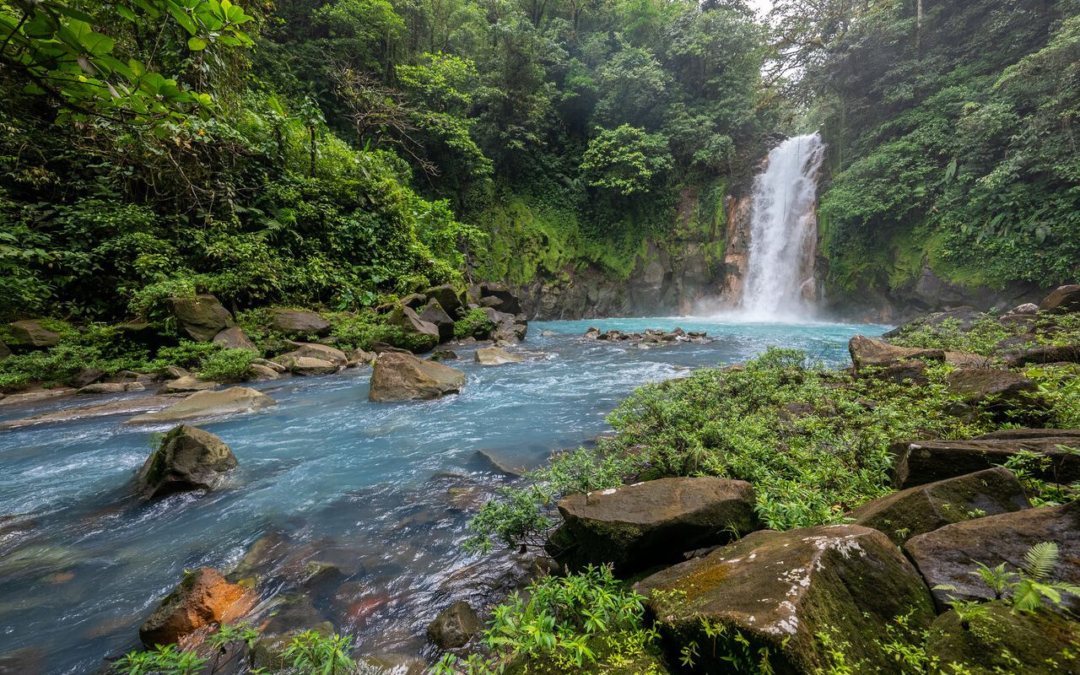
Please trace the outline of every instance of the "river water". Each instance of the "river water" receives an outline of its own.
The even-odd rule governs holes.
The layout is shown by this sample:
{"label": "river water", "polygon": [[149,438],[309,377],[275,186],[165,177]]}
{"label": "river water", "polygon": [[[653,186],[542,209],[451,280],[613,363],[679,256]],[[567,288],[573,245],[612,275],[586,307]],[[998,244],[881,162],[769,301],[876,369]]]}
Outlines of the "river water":
{"label": "river water", "polygon": [[[137,628],[186,570],[206,565],[225,570],[238,564],[250,546],[260,540],[270,552],[259,567],[263,616],[279,611],[278,622],[330,620],[337,630],[355,635],[362,653],[432,654],[423,637],[427,623],[447,603],[461,598],[481,606],[516,579],[513,555],[497,553],[484,557],[463,552],[464,524],[480,502],[506,479],[477,453],[483,449],[508,466],[536,466],[556,450],[575,447],[606,431],[605,415],[640,384],[686,375],[688,368],[740,362],[772,345],[800,348],[825,363],[846,363],[846,341],[855,334],[879,335],[884,326],[841,324],[738,324],[698,317],[531,323],[528,340],[517,350],[532,355],[527,363],[483,369],[473,362],[471,348],[457,348],[468,382],[463,394],[425,403],[373,404],[367,401],[369,369],[357,369],[322,378],[297,378],[255,385],[278,400],[278,405],[255,414],[199,424],[228,442],[240,464],[225,487],[207,496],[180,495],[152,504],[139,504],[130,497],[130,481],[149,453],[154,428],[122,426],[123,417],[36,427],[0,433],[0,518],[0,574],[0,657],[15,650],[45,673],[94,673],[104,659],[137,648]],[[708,344],[681,344],[650,349],[578,339],[588,326],[629,331],[650,328],[704,330],[717,340]],[[73,404],[52,402],[30,407],[0,407],[0,422]],[[323,575],[296,599],[312,562],[335,565],[340,573]]]}

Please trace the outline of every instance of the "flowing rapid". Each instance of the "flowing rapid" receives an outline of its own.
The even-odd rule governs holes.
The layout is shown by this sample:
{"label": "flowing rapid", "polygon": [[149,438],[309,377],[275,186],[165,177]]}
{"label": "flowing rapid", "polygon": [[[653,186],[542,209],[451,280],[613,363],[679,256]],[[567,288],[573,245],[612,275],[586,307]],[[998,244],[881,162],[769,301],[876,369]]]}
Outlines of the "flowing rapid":
{"label": "flowing rapid", "polygon": [[741,307],[741,315],[749,320],[786,321],[805,319],[812,316],[816,293],[814,281],[814,262],[817,236],[816,205],[817,178],[823,161],[825,146],[818,134],[790,137],[770,152],[766,170],[755,178],[752,197],[749,256]]}

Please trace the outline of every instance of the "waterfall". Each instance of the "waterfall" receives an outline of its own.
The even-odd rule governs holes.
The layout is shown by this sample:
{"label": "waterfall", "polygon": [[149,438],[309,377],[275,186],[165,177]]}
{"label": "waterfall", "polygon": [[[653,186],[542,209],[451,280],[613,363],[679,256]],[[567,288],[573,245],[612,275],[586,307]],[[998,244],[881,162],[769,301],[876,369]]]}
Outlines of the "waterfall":
{"label": "waterfall", "polygon": [[823,159],[825,146],[818,134],[790,137],[770,152],[765,170],[754,179],[751,207],[750,238],[746,273],[741,305],[743,315],[752,320],[795,320],[811,316],[816,293],[814,278],[814,262],[817,236],[816,203],[817,180]]}

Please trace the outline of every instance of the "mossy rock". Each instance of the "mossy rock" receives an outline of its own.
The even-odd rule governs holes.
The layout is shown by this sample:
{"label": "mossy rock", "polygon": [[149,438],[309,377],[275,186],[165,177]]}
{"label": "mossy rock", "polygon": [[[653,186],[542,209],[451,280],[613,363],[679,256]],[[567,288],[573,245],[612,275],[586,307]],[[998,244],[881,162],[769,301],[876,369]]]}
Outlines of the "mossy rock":
{"label": "mossy rock", "polygon": [[961,616],[953,609],[937,618],[931,627],[927,647],[928,656],[938,661],[943,672],[950,672],[953,664],[962,666],[966,675],[998,675],[1002,673],[1022,673],[1026,675],[1080,675],[1080,625],[1052,612],[1025,613],[1015,612],[1002,602],[991,602]]}
{"label": "mossy rock", "polygon": [[[828,668],[831,656],[819,638],[821,632],[842,635],[844,662],[860,665],[864,672],[901,675],[903,667],[876,641],[899,616],[908,615],[908,624],[917,632],[929,626],[935,616],[929,592],[917,571],[882,532],[854,525],[812,527],[784,532],[758,531],[705,557],[687,561],[644,579],[635,586],[648,596],[647,605],[657,620],[669,654],[674,657],[695,644],[700,650],[692,673],[729,673],[732,658],[752,665],[766,658],[775,675],[804,675]],[[911,637],[909,647],[918,647]]]}

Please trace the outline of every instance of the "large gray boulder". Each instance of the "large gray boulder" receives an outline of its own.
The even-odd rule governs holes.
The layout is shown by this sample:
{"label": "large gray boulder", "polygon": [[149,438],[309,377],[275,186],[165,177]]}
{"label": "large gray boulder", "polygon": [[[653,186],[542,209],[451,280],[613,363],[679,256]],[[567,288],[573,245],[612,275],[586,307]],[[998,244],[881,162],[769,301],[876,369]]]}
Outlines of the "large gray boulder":
{"label": "large gray boulder", "polygon": [[139,415],[128,420],[125,424],[151,424],[175,422],[204,418],[253,412],[277,404],[272,398],[256,390],[243,387],[235,387],[223,390],[198,392],[163,410]]}
{"label": "large gray boulder", "polygon": [[198,490],[211,491],[224,477],[226,473],[237,466],[237,461],[231,450],[218,436],[196,427],[182,425],[173,429],[163,438],[159,447],[150,455],[137,475],[138,492],[145,499],[159,498],[178,492]]}
{"label": "large gray boulder", "polygon": [[[825,672],[833,661],[819,634],[827,633],[848,664],[858,667],[851,672],[902,674],[903,666],[882,650],[879,641],[898,616],[906,616],[911,635],[900,634],[895,638],[908,647],[917,647],[918,632],[928,627],[934,616],[930,594],[918,572],[882,532],[850,524],[777,532],[759,531],[701,558],[695,558],[647,577],[635,587],[648,596],[647,604],[656,617],[668,652],[676,654],[695,641],[699,649],[694,672],[727,673],[730,665],[723,658],[730,653],[751,654],[756,662],[766,648],[771,672],[784,675]],[[706,620],[711,629],[723,629],[722,635],[706,634]]]}
{"label": "large gray boulder", "polygon": [[[929,586],[941,611],[945,611],[950,598],[969,600],[992,600],[996,593],[975,574],[977,562],[993,567],[1002,563],[1014,571],[1023,565],[1026,552],[1037,543],[1054,542],[1059,546],[1060,558],[1047,579],[1080,585],[1080,523],[1080,502],[1073,502],[1067,505],[1024,510],[955,523],[912,538],[904,544],[904,550],[917,567]],[[1063,599],[1064,607],[1080,611],[1080,598],[1066,595]]]}
{"label": "large gray boulder", "polygon": [[438,330],[440,341],[445,342],[453,339],[455,334],[455,321],[444,309],[438,301],[434,299],[429,300],[427,305],[418,316],[420,320],[435,325]]}
{"label": "large gray boulder", "polygon": [[750,483],[712,477],[668,478],[615,488],[567,496],[557,504],[564,522],[548,543],[548,551],[559,563],[576,569],[591,565],[612,564],[619,573],[631,573],[657,564],[681,561],[683,552],[728,542],[732,536],[760,529],[761,525],[755,513],[755,493]]}
{"label": "large gray boulder", "polygon": [[456,319],[462,315],[467,311],[467,304],[461,293],[450,284],[442,285],[426,289],[423,293],[429,304],[433,300],[437,301],[441,308],[451,317]]}
{"label": "large gray boulder", "polygon": [[941,362],[945,360],[945,352],[941,350],[898,347],[879,340],[857,335],[849,341],[849,351],[856,372],[865,367],[886,367],[905,360],[934,361]]}
{"label": "large gray boulder", "polygon": [[465,601],[457,601],[438,615],[428,626],[428,634],[433,643],[443,650],[455,649],[463,647],[471,640],[472,636],[478,633],[483,629],[483,625],[474,610]]}
{"label": "large gray boulder", "polygon": [[879,530],[899,545],[911,537],[935,530],[946,525],[978,517],[1022,510],[1031,507],[1026,495],[1015,474],[1003,468],[995,468],[907,489],[870,502],[848,514],[853,523]]}
{"label": "large gray boulder", "polygon": [[323,336],[329,333],[331,329],[331,323],[315,312],[300,310],[278,308],[271,311],[270,327],[288,337],[302,337],[310,335]]}
{"label": "large gray boulder", "polygon": [[394,310],[388,320],[389,324],[399,327],[402,331],[409,350],[415,353],[421,353],[429,351],[438,345],[441,338],[439,329],[435,324],[422,320],[412,308],[399,304]]}
{"label": "large gray boulder", "polygon": [[467,378],[464,373],[436,362],[422,360],[412,355],[392,352],[383,352],[376,359],[371,378],[369,400],[377,402],[420,400],[431,400],[450,394],[460,392]]}
{"label": "large gray boulder", "polygon": [[213,342],[221,344],[227,349],[243,349],[253,351],[258,351],[257,347],[247,336],[241,328],[237,326],[224,329],[213,337]]}
{"label": "large gray boulder", "polygon": [[26,349],[43,349],[53,347],[59,344],[61,335],[44,327],[41,321],[35,320],[23,320],[8,324],[7,329],[10,345]]}
{"label": "large gray boulder", "polygon": [[1004,433],[997,433],[960,441],[907,441],[894,444],[891,450],[893,454],[893,483],[898,488],[907,488],[980,471],[1002,465],[1019,452],[1033,452],[1046,456],[1049,460],[1047,468],[1036,470],[1036,477],[1065,485],[1080,480],[1080,455],[1074,450],[1080,447],[1080,430],[1025,429]]}
{"label": "large gray boulder", "polygon": [[1039,307],[1040,311],[1055,313],[1063,313],[1080,311],[1080,285],[1065,285],[1056,289],[1040,302]]}
{"label": "large gray boulder", "polygon": [[231,314],[212,294],[201,294],[193,298],[177,297],[170,298],[168,302],[180,328],[192,339],[201,342],[207,342],[212,340],[222,331],[233,326],[234,322]]}

